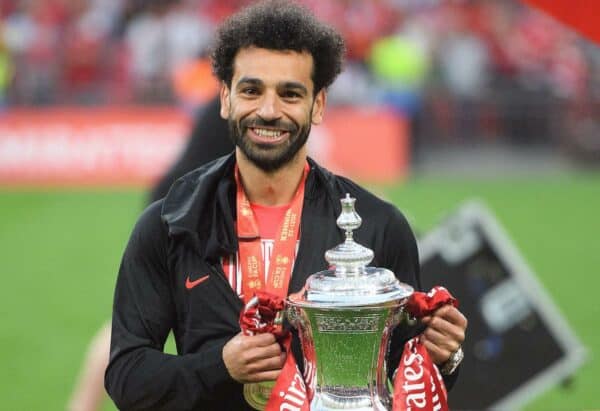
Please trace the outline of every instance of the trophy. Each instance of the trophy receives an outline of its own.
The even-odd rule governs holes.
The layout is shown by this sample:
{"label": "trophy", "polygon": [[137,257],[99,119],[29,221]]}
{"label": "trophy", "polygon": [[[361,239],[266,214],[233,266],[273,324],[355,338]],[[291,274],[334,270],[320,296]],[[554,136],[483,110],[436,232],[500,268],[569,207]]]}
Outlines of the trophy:
{"label": "trophy", "polygon": [[353,232],[363,222],[355,210],[355,199],[348,194],[341,200],[342,211],[336,223],[346,234],[345,242],[325,253],[325,258],[333,269],[319,272],[310,276],[306,282],[304,294],[299,298],[288,298],[286,302],[289,322],[298,330],[304,357],[306,383],[314,389],[314,395],[309,408],[314,411],[346,410],[365,411],[391,409],[391,398],[387,382],[386,357],[392,330],[406,317],[404,306],[414,288],[399,281],[390,270],[383,268],[367,267],[374,257],[373,251],[353,241]]}

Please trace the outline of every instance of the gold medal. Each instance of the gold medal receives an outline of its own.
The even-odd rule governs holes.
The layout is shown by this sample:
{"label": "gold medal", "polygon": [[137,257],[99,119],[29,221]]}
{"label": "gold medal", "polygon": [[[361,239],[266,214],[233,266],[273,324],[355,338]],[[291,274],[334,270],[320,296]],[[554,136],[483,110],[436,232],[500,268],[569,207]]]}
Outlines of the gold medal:
{"label": "gold medal", "polygon": [[264,410],[271,394],[272,389],[275,383],[274,381],[264,381],[266,382],[244,384],[243,390],[243,394],[245,399],[247,403],[255,409],[260,411]]}

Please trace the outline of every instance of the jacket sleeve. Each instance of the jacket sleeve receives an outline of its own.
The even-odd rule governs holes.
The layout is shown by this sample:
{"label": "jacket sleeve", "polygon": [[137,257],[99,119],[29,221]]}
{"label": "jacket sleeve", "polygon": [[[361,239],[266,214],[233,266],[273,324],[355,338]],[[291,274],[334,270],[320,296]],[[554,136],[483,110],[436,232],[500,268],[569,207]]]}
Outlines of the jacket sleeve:
{"label": "jacket sleeve", "polygon": [[[388,222],[385,227],[383,258],[387,267],[395,273],[399,280],[412,286],[417,291],[421,291],[420,264],[416,239],[406,219],[395,207]],[[405,342],[424,331],[424,327],[418,326],[410,328],[398,326],[392,334],[388,359],[388,375],[391,380],[393,374],[399,363],[403,350]],[[458,371],[449,376],[443,376],[447,390],[451,389],[458,375]]]}
{"label": "jacket sleeve", "polygon": [[183,410],[197,408],[200,403],[216,393],[222,386],[233,382],[223,362],[221,353],[224,340],[200,352],[178,356],[164,353],[163,348],[169,332],[175,325],[176,317],[167,264],[167,229],[160,220],[160,202],[152,205],[145,211],[134,229],[121,262],[114,298],[110,357],[105,376],[105,387],[118,408],[122,410]]}

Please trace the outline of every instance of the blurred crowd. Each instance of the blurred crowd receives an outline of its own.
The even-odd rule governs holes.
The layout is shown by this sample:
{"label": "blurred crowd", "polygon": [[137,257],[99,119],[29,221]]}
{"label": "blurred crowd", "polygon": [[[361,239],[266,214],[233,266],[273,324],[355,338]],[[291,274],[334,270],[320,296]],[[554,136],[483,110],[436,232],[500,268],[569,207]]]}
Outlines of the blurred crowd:
{"label": "blurred crowd", "polygon": [[[348,56],[346,70],[330,90],[330,101],[335,104],[387,104],[413,120],[425,116],[433,120],[419,123],[431,134],[449,139],[512,134],[510,127],[534,127],[528,131],[530,138],[553,131],[552,115],[589,117],[600,101],[600,49],[556,21],[514,0],[298,0],[341,31],[347,40]],[[206,56],[214,30],[220,21],[250,0],[0,0],[0,106],[35,106],[53,104],[151,104],[178,103],[193,107],[207,100],[216,91]],[[543,129],[538,130],[532,108],[544,118]],[[501,124],[504,118],[511,118],[510,126]]]}

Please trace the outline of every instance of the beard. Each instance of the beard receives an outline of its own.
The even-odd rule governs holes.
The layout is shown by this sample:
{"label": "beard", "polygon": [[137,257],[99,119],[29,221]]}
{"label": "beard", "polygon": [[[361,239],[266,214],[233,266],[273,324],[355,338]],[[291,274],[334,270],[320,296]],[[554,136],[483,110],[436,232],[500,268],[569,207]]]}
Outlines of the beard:
{"label": "beard", "polygon": [[[234,143],[254,165],[266,172],[273,172],[278,170],[291,161],[297,154],[302,147],[306,144],[311,128],[312,114],[307,124],[299,126],[291,122],[280,120],[266,121],[260,118],[245,118],[238,122],[229,118],[228,123],[230,137]],[[277,129],[284,130],[289,133],[288,139],[280,144],[261,144],[253,142],[246,134],[249,128],[263,126],[277,128]]]}

